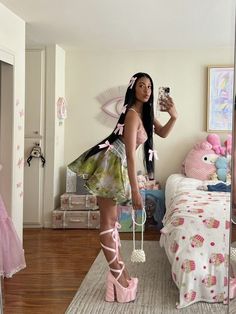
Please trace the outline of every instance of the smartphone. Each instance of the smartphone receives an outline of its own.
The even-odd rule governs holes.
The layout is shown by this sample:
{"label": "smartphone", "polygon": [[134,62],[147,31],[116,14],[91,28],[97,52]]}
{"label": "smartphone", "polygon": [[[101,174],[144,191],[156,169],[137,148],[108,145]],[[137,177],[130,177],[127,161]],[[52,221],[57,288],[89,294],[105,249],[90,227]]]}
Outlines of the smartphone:
{"label": "smartphone", "polygon": [[170,94],[170,88],[168,87],[159,87],[158,97],[157,106],[160,111],[162,111],[166,110],[165,105],[164,107],[163,101],[165,102],[166,97]]}

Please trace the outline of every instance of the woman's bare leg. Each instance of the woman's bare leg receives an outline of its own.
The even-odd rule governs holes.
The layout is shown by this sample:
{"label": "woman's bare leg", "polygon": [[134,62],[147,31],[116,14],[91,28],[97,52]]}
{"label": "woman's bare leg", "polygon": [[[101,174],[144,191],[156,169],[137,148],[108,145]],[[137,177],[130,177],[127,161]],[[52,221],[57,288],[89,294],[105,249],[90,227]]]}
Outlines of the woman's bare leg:
{"label": "woman's bare leg", "polygon": [[[127,280],[131,280],[131,278],[126,267],[125,267],[123,271],[124,275],[126,279]],[[120,250],[119,248],[119,254],[118,252],[119,260],[120,260],[124,261],[121,255]]]}
{"label": "woman's bare leg", "polygon": [[[101,232],[114,228],[117,221],[117,206],[115,202],[111,199],[99,197],[97,197],[97,200],[100,211],[100,232]],[[102,244],[110,248],[116,249],[115,248],[115,242],[112,237],[112,233],[106,233],[100,235],[100,240]],[[129,285],[126,278],[126,272],[123,271],[119,279],[118,280],[122,286],[127,287]],[[102,248],[106,259],[109,263],[114,257],[114,252],[110,252],[109,250]],[[109,265],[111,268],[116,269],[121,269],[122,265],[118,263],[118,259],[117,258],[114,262]],[[115,278],[119,275],[115,272],[111,271]]]}

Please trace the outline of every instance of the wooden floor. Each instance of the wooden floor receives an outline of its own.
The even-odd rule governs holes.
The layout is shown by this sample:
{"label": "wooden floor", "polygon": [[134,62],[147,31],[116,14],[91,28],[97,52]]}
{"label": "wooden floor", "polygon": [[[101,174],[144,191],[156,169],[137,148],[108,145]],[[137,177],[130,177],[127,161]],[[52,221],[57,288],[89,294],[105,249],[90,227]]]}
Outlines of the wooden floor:
{"label": "wooden floor", "polygon": [[[100,250],[98,230],[62,230],[40,229],[26,229],[24,232],[24,245],[27,268],[14,275],[13,278],[4,280],[4,293],[5,295],[4,314],[40,314],[44,313],[49,314],[60,314],[64,313],[93,262]],[[144,236],[145,240],[159,240],[159,232],[154,230],[148,230]],[[132,233],[120,233],[121,239],[132,239]],[[236,242],[236,225],[233,225],[232,232],[232,240]]]}
{"label": "wooden floor", "polygon": [[[10,279],[4,279],[4,314],[40,314],[44,313],[49,314],[63,314],[71,301],[82,281],[100,250],[100,246],[98,234],[98,230],[62,230],[40,229],[25,229],[23,237],[27,268],[19,272]],[[159,232],[155,230],[148,230],[144,236],[144,240],[159,240]],[[121,239],[131,239],[132,234],[128,233],[121,233]]]}

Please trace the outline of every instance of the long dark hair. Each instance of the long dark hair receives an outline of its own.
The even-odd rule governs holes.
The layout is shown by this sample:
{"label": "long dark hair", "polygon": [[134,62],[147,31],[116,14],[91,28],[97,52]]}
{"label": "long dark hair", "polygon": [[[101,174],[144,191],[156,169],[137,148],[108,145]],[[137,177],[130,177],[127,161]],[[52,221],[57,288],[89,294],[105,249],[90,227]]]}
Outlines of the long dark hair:
{"label": "long dark hair", "polygon": [[151,94],[149,100],[143,105],[142,118],[143,125],[146,131],[148,138],[143,146],[144,150],[144,165],[148,174],[154,174],[154,158],[151,160],[149,160],[149,149],[153,150],[153,122],[154,118],[153,101],[153,82],[150,76],[146,73],[139,72],[133,75],[131,79],[125,95],[124,109],[126,105],[126,109],[122,112],[116,125],[112,133],[107,137],[88,151],[85,157],[85,160],[91,156],[106,148],[101,148],[98,146],[108,140],[111,145],[119,136],[118,132],[114,132],[117,128],[117,124],[124,124],[126,114],[128,111],[128,109],[134,105],[136,99],[135,94],[135,89],[138,79],[145,77],[149,79],[151,83]]}

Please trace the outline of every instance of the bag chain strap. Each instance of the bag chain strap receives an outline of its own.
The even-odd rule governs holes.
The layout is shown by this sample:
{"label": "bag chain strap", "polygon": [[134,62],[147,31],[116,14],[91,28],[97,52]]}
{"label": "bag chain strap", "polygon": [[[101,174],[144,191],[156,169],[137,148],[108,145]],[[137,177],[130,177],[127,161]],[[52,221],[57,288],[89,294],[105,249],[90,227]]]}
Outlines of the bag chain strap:
{"label": "bag chain strap", "polygon": [[141,250],[143,250],[143,239],[144,225],[146,221],[146,212],[144,207],[142,210],[142,223],[137,223],[135,220],[135,210],[132,209],[132,213],[133,229],[133,250],[135,250],[135,225],[140,226],[141,226]]}

